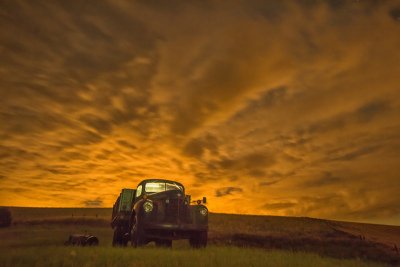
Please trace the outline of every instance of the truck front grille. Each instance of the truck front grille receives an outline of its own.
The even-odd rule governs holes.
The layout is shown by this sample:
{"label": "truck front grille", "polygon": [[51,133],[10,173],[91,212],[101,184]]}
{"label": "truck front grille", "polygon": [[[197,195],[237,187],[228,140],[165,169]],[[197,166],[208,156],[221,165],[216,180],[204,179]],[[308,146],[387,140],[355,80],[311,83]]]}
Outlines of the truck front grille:
{"label": "truck front grille", "polygon": [[188,216],[188,206],[185,204],[184,199],[169,199],[167,204],[166,202],[165,205],[165,221],[168,222],[174,223],[183,222],[187,222]]}

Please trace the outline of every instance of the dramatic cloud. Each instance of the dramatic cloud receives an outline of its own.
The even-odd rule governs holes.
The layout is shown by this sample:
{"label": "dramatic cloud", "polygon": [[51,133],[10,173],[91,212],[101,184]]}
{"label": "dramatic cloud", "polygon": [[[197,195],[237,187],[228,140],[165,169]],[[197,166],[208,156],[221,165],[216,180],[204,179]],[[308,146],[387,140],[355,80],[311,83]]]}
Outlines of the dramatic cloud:
{"label": "dramatic cloud", "polygon": [[101,207],[103,205],[103,201],[99,198],[97,198],[93,200],[87,200],[83,202],[84,206],[87,207]]}
{"label": "dramatic cloud", "polygon": [[216,212],[309,216],[400,224],[399,198],[400,132],[400,95],[398,74],[400,70],[400,1],[351,1],[258,1],[148,1],[102,0],[94,2],[39,1],[0,1],[0,205],[43,206],[111,206],[121,188],[135,187],[140,180],[150,177],[162,177],[183,182],[194,199],[207,196],[210,210]]}
{"label": "dramatic cloud", "polygon": [[225,188],[220,188],[216,190],[215,196],[218,197],[222,197],[228,195],[235,194],[233,193],[238,193],[244,191],[240,188],[234,187],[223,187]]}

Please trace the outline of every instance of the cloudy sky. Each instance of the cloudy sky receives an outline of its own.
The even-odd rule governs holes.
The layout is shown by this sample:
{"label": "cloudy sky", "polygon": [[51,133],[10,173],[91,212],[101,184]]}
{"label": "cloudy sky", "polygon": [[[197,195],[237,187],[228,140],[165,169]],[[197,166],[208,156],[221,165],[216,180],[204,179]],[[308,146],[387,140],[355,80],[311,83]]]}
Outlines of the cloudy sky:
{"label": "cloudy sky", "polygon": [[183,182],[193,198],[208,196],[210,210],[214,212],[303,216],[382,223],[400,224],[400,1],[347,0],[255,1],[152,1],[14,1],[0,0],[0,205],[25,206],[67,206],[110,207],[122,187],[134,188],[144,178],[161,177]]}

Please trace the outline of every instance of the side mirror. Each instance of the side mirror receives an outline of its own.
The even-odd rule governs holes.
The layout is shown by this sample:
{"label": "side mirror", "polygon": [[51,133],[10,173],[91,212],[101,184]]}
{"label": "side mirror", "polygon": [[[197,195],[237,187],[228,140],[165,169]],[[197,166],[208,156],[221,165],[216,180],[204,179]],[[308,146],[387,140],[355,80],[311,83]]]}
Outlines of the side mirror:
{"label": "side mirror", "polygon": [[186,202],[190,204],[191,202],[191,195],[186,195]]}
{"label": "side mirror", "polygon": [[202,201],[204,204],[208,202],[207,201],[206,197],[203,197]]}

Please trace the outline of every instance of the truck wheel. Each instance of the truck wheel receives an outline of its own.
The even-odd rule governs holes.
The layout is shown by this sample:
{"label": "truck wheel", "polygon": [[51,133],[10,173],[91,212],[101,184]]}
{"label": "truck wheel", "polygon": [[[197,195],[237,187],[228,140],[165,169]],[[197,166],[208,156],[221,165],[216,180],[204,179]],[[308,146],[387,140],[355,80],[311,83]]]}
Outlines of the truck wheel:
{"label": "truck wheel", "polygon": [[123,239],[122,241],[123,237],[123,232],[121,228],[120,227],[116,227],[114,231],[113,240],[112,245],[115,246],[119,246],[123,244]]}
{"label": "truck wheel", "polygon": [[165,239],[167,240],[159,239],[161,240],[156,240],[155,242],[157,247],[161,247],[170,248],[172,247],[172,240]]}
{"label": "truck wheel", "polygon": [[192,248],[202,248],[206,247],[207,243],[207,231],[199,231],[201,232],[197,232],[191,235],[193,236],[189,239],[189,242]]}
{"label": "truck wheel", "polygon": [[112,246],[116,246],[118,244],[117,237],[117,229],[118,228],[114,229],[113,235]]}
{"label": "truck wheel", "polygon": [[130,236],[129,229],[126,229],[126,232],[125,230],[122,238],[123,238],[123,245],[125,248],[130,240]]}
{"label": "truck wheel", "polygon": [[129,241],[130,237],[129,236],[129,227],[127,226],[121,226],[120,229],[119,241],[120,245],[125,247]]}
{"label": "truck wheel", "polygon": [[140,219],[139,221],[136,215],[135,222],[134,224],[133,224],[131,236],[131,245],[134,247],[142,246],[146,244],[145,239],[144,232],[140,222]]}

